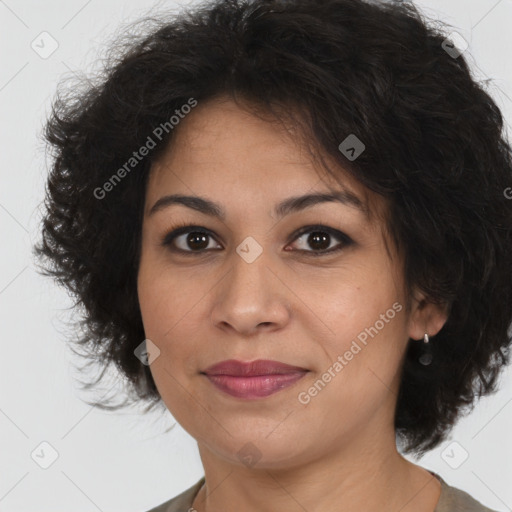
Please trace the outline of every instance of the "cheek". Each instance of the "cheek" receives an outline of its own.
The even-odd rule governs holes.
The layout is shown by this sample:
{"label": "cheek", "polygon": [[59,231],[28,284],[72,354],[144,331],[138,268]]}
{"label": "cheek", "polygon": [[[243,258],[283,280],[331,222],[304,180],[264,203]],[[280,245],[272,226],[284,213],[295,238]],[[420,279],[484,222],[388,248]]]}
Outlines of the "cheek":
{"label": "cheek", "polygon": [[[397,311],[399,305],[395,302],[384,308],[367,307],[364,314],[353,315],[351,322],[340,323],[339,335],[332,337],[329,343],[324,348],[328,355],[327,360],[320,366],[310,387],[301,388],[299,399],[303,404],[310,400],[310,409],[308,414],[324,418],[326,429],[339,430],[340,420],[348,428],[357,424],[364,425],[375,412],[384,404],[394,399],[398,390],[403,344],[400,340],[402,336],[403,313]],[[380,318],[381,312],[386,320]]]}
{"label": "cheek", "polygon": [[160,356],[150,367],[158,386],[158,381],[172,379],[167,372],[179,378],[197,372],[197,357],[200,340],[197,334],[199,321],[197,315],[200,300],[207,290],[202,291],[199,283],[188,281],[182,284],[176,273],[166,272],[156,265],[152,265],[148,264],[141,266],[138,281],[138,290],[139,302],[145,334],[160,350]]}
{"label": "cheek", "polygon": [[353,269],[349,272],[334,272],[324,277],[316,277],[313,281],[302,281],[301,285],[293,287],[299,297],[306,297],[305,301],[314,315],[314,321],[328,331],[328,338],[342,341],[352,339],[361,331],[371,326],[391,309],[386,318],[394,318],[396,311],[392,306],[396,301],[401,304],[402,298],[397,291],[393,281],[386,276],[390,275],[382,269],[373,269],[365,267]]}
{"label": "cheek", "polygon": [[197,283],[182,283],[175,272],[167,271],[155,262],[148,260],[141,263],[138,278],[138,298],[145,331],[148,337],[154,336],[161,339],[166,333],[170,333],[174,326],[179,324],[180,320],[184,318],[193,306],[193,299],[197,299]]}
{"label": "cheek", "polygon": [[195,323],[190,312],[194,304],[189,304],[189,298],[186,293],[176,292],[177,286],[172,276],[161,271],[157,265],[151,265],[149,261],[141,265],[138,278],[138,290],[139,302],[143,323],[146,338],[150,339],[159,349],[159,356],[150,364],[150,370],[160,395],[167,408],[180,423],[188,428],[193,421],[189,418],[190,396],[185,390],[188,380],[197,369],[196,355],[199,349],[193,345],[194,341],[190,330]]}
{"label": "cheek", "polygon": [[321,337],[321,344],[327,360],[326,368],[318,368],[322,372],[328,370],[329,366],[338,361],[337,370],[331,367],[331,372],[345,377],[335,379],[340,385],[349,386],[355,392],[363,388],[373,381],[378,383],[380,379],[388,385],[396,376],[407,340],[405,310],[403,298],[399,293],[389,271],[380,270],[374,272],[366,268],[351,275],[352,279],[345,279],[335,286],[323,282],[315,294],[318,300],[315,307],[319,321],[315,322],[320,326],[327,326],[329,335]]}

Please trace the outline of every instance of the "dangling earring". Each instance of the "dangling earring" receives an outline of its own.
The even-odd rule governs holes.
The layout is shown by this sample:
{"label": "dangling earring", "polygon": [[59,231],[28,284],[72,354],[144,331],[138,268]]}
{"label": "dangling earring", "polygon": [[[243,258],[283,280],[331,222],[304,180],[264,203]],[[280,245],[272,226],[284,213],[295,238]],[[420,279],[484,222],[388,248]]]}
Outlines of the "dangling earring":
{"label": "dangling earring", "polygon": [[423,339],[424,343],[423,347],[424,347],[422,355],[419,357],[419,361],[422,365],[426,366],[430,365],[433,359],[431,344],[429,344],[429,337],[427,333],[425,333]]}

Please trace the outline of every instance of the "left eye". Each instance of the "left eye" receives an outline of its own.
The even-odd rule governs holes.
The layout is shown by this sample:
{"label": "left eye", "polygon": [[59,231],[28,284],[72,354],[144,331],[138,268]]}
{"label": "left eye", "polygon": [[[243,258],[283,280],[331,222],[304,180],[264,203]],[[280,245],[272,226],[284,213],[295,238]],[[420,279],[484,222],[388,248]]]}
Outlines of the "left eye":
{"label": "left eye", "polygon": [[[310,256],[319,256],[339,251],[353,243],[352,239],[342,232],[325,226],[315,225],[302,228],[294,234],[292,240],[306,239],[302,241],[313,247],[313,251],[303,249],[299,249],[299,252],[311,253]],[[208,238],[214,238],[211,232],[199,226],[194,226],[188,225],[176,229],[167,234],[162,241],[162,245],[169,246],[171,251],[176,252],[192,254],[201,254],[207,249],[211,250],[213,249],[208,242]],[[340,242],[332,247],[333,238],[337,238]],[[179,242],[183,242],[181,247],[179,247]]]}
{"label": "left eye", "polygon": [[[302,228],[299,232],[295,234],[293,239],[299,240],[305,238],[305,242],[315,249],[315,251],[300,249],[298,250],[310,253],[311,256],[319,256],[339,251],[353,243],[352,239],[342,232],[325,226],[317,225],[319,226],[309,226]],[[332,238],[336,238],[342,242],[332,247],[329,241],[333,242]]]}

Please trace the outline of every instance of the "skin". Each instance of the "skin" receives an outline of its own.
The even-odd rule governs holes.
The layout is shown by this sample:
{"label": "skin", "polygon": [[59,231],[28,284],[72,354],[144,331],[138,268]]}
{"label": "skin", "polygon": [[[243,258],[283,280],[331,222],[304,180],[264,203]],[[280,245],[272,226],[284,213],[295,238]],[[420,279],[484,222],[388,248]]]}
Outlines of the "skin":
{"label": "skin", "polygon": [[[206,480],[192,506],[199,512],[230,511],[368,511],[433,512],[440,495],[440,482],[424,469],[406,460],[397,452],[393,422],[401,365],[409,339],[422,340],[424,332],[435,336],[447,319],[441,308],[427,302],[421,293],[415,293],[407,312],[403,278],[403,260],[388,241],[391,254],[386,251],[383,215],[388,207],[382,198],[373,194],[338,167],[340,179],[335,182],[324,173],[312,157],[282,125],[262,120],[226,97],[198,105],[177,127],[173,142],[152,168],[147,189],[142,232],[142,250],[138,278],[138,292],[145,333],[161,352],[149,367],[166,407],[187,432],[197,440]],[[292,386],[263,399],[246,400],[229,396],[213,386],[201,372],[212,364],[228,359],[244,360],[271,359],[308,369],[306,376]],[[359,333],[371,326],[396,302],[404,306],[307,405],[297,399],[299,392],[308,390],[348,348]],[[376,215],[370,219],[353,206],[334,202],[322,203],[278,219],[272,212],[274,205],[291,196],[343,188],[358,196]],[[182,205],[171,205],[149,216],[150,207],[162,196],[177,193],[205,197],[220,204],[227,212],[224,222]],[[187,245],[187,234],[174,239],[174,246],[190,253],[183,256],[160,242],[180,222],[200,226],[213,232],[203,245]],[[292,239],[295,230],[314,223],[342,231],[354,241],[347,246],[333,234],[321,248],[308,242],[309,233]],[[263,250],[256,260],[248,264],[235,250],[248,235],[254,238]],[[255,465],[242,462],[237,452],[249,442],[256,447],[259,459]],[[307,255],[338,246],[343,250],[315,257]]]}

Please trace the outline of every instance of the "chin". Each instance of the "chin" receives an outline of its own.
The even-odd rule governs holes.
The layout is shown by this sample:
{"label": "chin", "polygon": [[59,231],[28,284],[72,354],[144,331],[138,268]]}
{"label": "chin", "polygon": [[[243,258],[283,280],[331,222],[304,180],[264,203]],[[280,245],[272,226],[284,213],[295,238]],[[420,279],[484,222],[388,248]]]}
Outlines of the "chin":
{"label": "chin", "polygon": [[[231,436],[224,437],[217,443],[211,439],[211,432],[206,448],[230,463],[256,470],[261,469],[286,469],[300,463],[304,457],[303,442],[288,435],[281,437],[273,434],[262,434],[248,430],[245,435]],[[267,431],[272,432],[275,425]],[[300,452],[296,450],[301,447]],[[199,440],[200,450],[201,445]]]}

